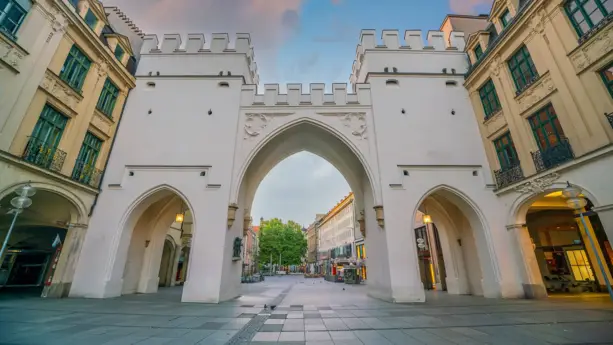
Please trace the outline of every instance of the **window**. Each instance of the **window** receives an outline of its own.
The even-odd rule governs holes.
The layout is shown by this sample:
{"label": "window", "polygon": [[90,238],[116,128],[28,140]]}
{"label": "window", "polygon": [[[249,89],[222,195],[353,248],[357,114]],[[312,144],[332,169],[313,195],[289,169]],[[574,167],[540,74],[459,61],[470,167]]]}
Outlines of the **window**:
{"label": "window", "polygon": [[534,65],[526,46],[522,46],[508,61],[508,65],[518,93],[524,90],[538,78],[538,73]]}
{"label": "window", "polygon": [[583,36],[591,29],[596,26],[606,17],[613,12],[613,0],[568,0],[565,6],[566,12],[579,36]]}
{"label": "window", "polygon": [[121,47],[119,43],[116,46],[114,53],[117,59],[120,61],[122,60],[124,53],[124,51],[122,47]]}
{"label": "window", "polygon": [[91,61],[86,57],[82,51],[78,49],[76,45],[73,45],[64,64],[60,73],[60,78],[77,91],[81,91],[84,81],[91,64]]}
{"label": "window", "polygon": [[549,104],[528,119],[532,129],[540,150],[544,151],[559,144],[561,140],[565,138],[563,130],[560,124],[552,104]]}
{"label": "window", "polygon": [[600,72],[602,78],[608,90],[612,97],[613,97],[613,63],[606,68]]}
{"label": "window", "polygon": [[103,141],[89,132],[87,132],[78,156],[73,170],[72,177],[73,180],[84,183],[88,183],[92,182],[92,178],[94,177],[95,165],[100,152]]}
{"label": "window", "polygon": [[107,78],[98,101],[97,105],[97,109],[103,113],[110,118],[112,118],[112,113],[114,109],[119,93],[119,89],[111,82],[110,78]]}
{"label": "window", "polygon": [[494,140],[494,144],[499,162],[500,162],[501,170],[506,170],[513,167],[519,165],[519,160],[509,131],[498,138]]}
{"label": "window", "polygon": [[480,59],[483,54],[483,51],[480,44],[479,44],[474,48],[474,52],[476,60],[477,62]]}
{"label": "window", "polygon": [[60,141],[68,118],[47,104],[45,106],[35,126],[27,146],[24,156],[25,160],[46,168],[49,168],[53,162],[57,147]]}
{"label": "window", "polygon": [[579,249],[581,250],[567,250],[566,253],[574,279],[577,281],[596,281],[590,264],[586,254],[585,250]]}
{"label": "window", "polygon": [[501,106],[496,92],[495,87],[491,79],[489,79],[479,90],[479,94],[482,102],[485,114],[485,119],[487,119],[500,110]]}
{"label": "window", "polygon": [[512,17],[508,9],[506,9],[500,17],[500,21],[503,29],[506,28],[511,21],[512,19]]}
{"label": "window", "polygon": [[97,26],[98,20],[94,13],[89,9],[84,19],[85,21],[92,30],[95,30],[96,26]]}
{"label": "window", "polygon": [[80,0],[69,0],[70,3],[76,8],[77,8],[79,1]]}
{"label": "window", "polygon": [[31,6],[30,0],[0,0],[0,30],[12,37],[15,36],[19,28]]}

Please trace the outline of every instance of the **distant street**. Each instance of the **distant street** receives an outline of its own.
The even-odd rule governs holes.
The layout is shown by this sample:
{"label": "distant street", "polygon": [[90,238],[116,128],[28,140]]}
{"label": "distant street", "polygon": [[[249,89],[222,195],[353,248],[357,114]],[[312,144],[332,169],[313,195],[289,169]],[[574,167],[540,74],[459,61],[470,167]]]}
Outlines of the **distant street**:
{"label": "distant street", "polygon": [[[0,300],[0,344],[84,344],[88,345],[105,344],[176,344],[180,345],[197,344],[213,345],[218,344],[274,343],[285,344],[497,344],[613,344],[613,305],[604,298],[594,297],[582,300],[574,298],[553,298],[543,301],[519,300],[498,300],[467,296],[451,296],[444,293],[429,293],[426,304],[404,305],[386,303],[366,296],[366,287],[325,282],[321,279],[306,279],[301,276],[267,277],[264,283],[242,284],[243,296],[233,301],[218,305],[180,304],[181,287],[165,288],[156,294],[127,296],[106,300],[21,298]],[[264,304],[276,306],[274,311],[263,309]]]}

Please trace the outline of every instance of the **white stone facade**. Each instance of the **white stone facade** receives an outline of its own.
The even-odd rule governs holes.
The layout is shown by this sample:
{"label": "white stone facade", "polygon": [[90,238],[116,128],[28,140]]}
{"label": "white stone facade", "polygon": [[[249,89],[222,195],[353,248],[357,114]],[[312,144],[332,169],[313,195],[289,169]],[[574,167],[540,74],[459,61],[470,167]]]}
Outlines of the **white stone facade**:
{"label": "white stone facade", "polygon": [[426,300],[418,270],[413,223],[415,213],[427,198],[434,200],[427,211],[442,220],[437,220],[446,261],[451,263],[447,273],[451,293],[471,293],[488,297],[523,297],[521,267],[509,260],[515,250],[505,227],[508,218],[505,207],[493,193],[493,183],[473,111],[462,82],[468,63],[465,55],[463,33],[452,33],[449,47],[441,32],[428,32],[428,46],[422,46],[422,32],[407,31],[404,46],[400,44],[397,31],[383,31],[383,44],[377,43],[375,31],[363,30],[351,78],[353,93],[348,93],[346,84],[332,84],[332,94],[324,93],[324,84],[311,84],[307,91],[299,84],[288,84],[286,94],[279,94],[279,85],[264,85],[264,94],[257,94],[257,70],[248,35],[238,35],[233,48],[228,48],[228,35],[215,34],[210,45],[203,46],[203,35],[190,35],[183,46],[179,35],[166,35],[159,48],[156,36],[146,36],[137,73],[137,86],[130,95],[105,176],[101,194],[91,222],[70,295],[99,298],[119,296],[129,283],[139,292],[157,291],[157,275],[165,233],[182,201],[193,211],[194,225],[190,259],[182,300],[189,302],[217,302],[238,296],[242,262],[232,260],[233,241],[242,236],[244,215],[249,212],[257,186],[274,165],[289,156],[305,149],[326,159],[344,175],[354,193],[356,212],[364,212],[368,255],[368,289],[371,296],[395,302],[418,302]]}

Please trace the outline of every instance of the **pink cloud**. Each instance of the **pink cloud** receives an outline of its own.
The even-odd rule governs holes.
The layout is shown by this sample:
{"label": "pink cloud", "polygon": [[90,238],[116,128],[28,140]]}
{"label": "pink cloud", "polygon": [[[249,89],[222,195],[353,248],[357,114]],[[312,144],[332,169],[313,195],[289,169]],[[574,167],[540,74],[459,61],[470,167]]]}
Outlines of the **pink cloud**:
{"label": "pink cloud", "polygon": [[493,0],[449,0],[451,10],[455,13],[460,14],[475,14],[478,6],[485,5],[491,5],[493,2]]}

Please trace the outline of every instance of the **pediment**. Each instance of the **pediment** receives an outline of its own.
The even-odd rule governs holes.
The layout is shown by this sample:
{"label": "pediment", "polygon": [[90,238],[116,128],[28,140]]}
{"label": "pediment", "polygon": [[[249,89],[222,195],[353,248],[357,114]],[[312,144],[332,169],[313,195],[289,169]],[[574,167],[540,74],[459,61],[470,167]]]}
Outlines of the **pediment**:
{"label": "pediment", "polygon": [[492,20],[500,15],[504,9],[508,7],[508,0],[495,0],[492,5],[489,16],[488,21],[492,22]]}

